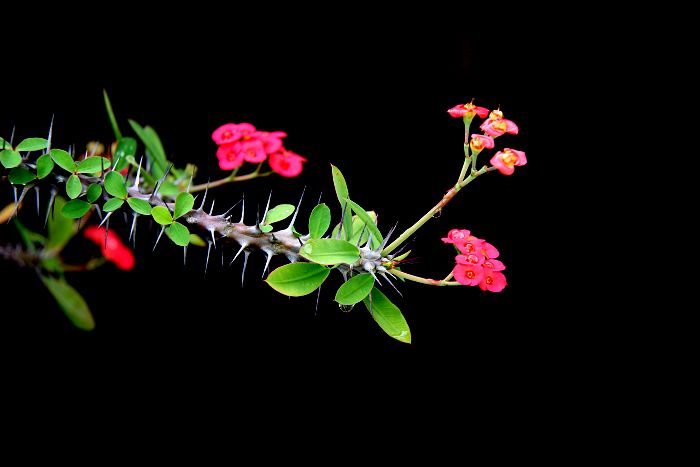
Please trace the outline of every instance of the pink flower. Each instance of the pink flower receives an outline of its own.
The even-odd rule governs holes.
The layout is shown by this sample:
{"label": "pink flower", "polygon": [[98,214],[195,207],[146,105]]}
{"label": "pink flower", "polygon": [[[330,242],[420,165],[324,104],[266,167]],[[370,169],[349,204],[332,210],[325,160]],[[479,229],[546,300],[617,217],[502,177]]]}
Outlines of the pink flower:
{"label": "pink flower", "polygon": [[460,241],[455,243],[455,245],[459,251],[463,254],[468,254],[480,251],[483,240],[476,237],[470,235],[464,238]]}
{"label": "pink flower", "polygon": [[288,135],[284,132],[279,131],[273,132],[266,132],[260,131],[256,133],[257,138],[262,142],[263,148],[266,154],[271,154],[280,150],[283,145],[282,139]]}
{"label": "pink flower", "polygon": [[214,131],[212,135],[212,138],[217,145],[221,145],[228,144],[238,141],[241,137],[241,133],[239,129],[237,124],[229,123],[221,126]]}
{"label": "pink flower", "polygon": [[455,258],[457,264],[467,265],[470,264],[475,265],[479,265],[483,264],[485,260],[485,256],[479,252],[475,252],[464,255],[457,255]]}
{"label": "pink flower", "polygon": [[256,127],[249,123],[242,123],[237,125],[237,129],[240,133],[240,141],[248,141],[256,138]]}
{"label": "pink flower", "polygon": [[481,118],[485,118],[489,114],[489,110],[486,108],[476,106],[472,103],[458,105],[448,110],[448,112],[451,116],[456,118],[465,117],[468,119],[472,119],[476,114]]}
{"label": "pink flower", "polygon": [[267,158],[267,154],[264,149],[262,141],[256,139],[252,139],[247,141],[240,141],[234,144],[235,150],[240,153],[247,162],[258,163],[265,161]]}
{"label": "pink flower", "polygon": [[500,261],[495,259],[489,259],[483,262],[482,266],[486,269],[490,269],[494,271],[501,271],[505,269],[505,265]]}
{"label": "pink flower", "polygon": [[281,150],[283,151],[271,154],[268,161],[272,170],[281,175],[287,177],[294,177],[300,174],[303,168],[303,164],[306,160],[305,158],[293,152],[285,150]]}
{"label": "pink flower", "polygon": [[453,270],[454,277],[460,284],[473,286],[479,284],[482,280],[484,276],[484,270],[481,265],[469,264],[457,264]]}
{"label": "pink flower", "polygon": [[448,234],[448,238],[442,238],[443,243],[449,243],[453,244],[458,242],[470,235],[470,231],[463,229],[452,229]]}
{"label": "pink flower", "polygon": [[237,145],[240,143],[231,143],[219,147],[217,151],[217,157],[219,161],[219,165],[222,170],[232,170],[241,166],[244,161],[244,155],[238,150]]}
{"label": "pink flower", "polygon": [[479,152],[485,149],[492,149],[495,144],[493,138],[489,136],[477,134],[473,134],[470,143],[471,150],[475,152]]}
{"label": "pink flower", "polygon": [[484,255],[489,258],[497,258],[500,254],[498,250],[491,244],[483,240],[479,248],[479,252],[480,252]]}
{"label": "pink flower", "polygon": [[504,151],[497,152],[490,160],[491,164],[499,170],[503,175],[511,175],[514,171],[514,166],[521,166],[526,164],[527,160],[524,152],[508,148],[505,148]]}
{"label": "pink flower", "polygon": [[126,246],[122,242],[116,234],[111,230],[108,234],[106,243],[105,236],[106,229],[102,227],[89,226],[84,231],[84,236],[100,246],[104,257],[109,261],[113,262],[119,269],[126,270],[132,270],[135,264],[135,260],[132,251]]}
{"label": "pink flower", "polygon": [[484,269],[484,273],[483,278],[478,284],[481,290],[495,292],[499,292],[503,290],[507,284],[505,276],[500,272],[496,271],[492,269]]}
{"label": "pink flower", "polygon": [[488,119],[482,123],[480,127],[488,136],[497,137],[503,135],[504,133],[517,134],[519,130],[515,123],[507,119],[503,118],[503,113],[499,110],[493,110]]}

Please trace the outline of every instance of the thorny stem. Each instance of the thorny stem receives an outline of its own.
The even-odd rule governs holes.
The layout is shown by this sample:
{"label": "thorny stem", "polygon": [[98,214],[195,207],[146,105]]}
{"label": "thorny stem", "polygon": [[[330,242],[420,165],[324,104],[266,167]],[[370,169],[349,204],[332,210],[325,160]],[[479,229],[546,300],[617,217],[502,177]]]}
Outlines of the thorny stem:
{"label": "thorny stem", "polygon": [[454,281],[449,281],[446,279],[442,280],[438,280],[426,278],[414,275],[401,271],[394,269],[388,270],[388,272],[400,278],[407,280],[424,284],[428,285],[439,286],[457,286],[462,285],[458,282]]}
{"label": "thorny stem", "polygon": [[382,256],[386,256],[399,246],[404,242],[437,213],[443,209],[462,188],[481,175],[482,175],[495,169],[493,167],[489,168],[485,166],[478,171],[469,175],[466,179],[458,183],[445,194],[439,203],[438,203],[414,224],[406,230],[393,242],[389,245],[381,252]]}
{"label": "thorny stem", "polygon": [[195,185],[190,188],[190,193],[206,190],[207,187],[212,188],[224,185],[229,183],[250,180],[256,178],[270,176],[274,171],[269,171],[260,173],[261,163],[253,172],[240,176],[236,176],[237,170],[235,170],[228,176],[219,180],[214,181],[207,183]]}

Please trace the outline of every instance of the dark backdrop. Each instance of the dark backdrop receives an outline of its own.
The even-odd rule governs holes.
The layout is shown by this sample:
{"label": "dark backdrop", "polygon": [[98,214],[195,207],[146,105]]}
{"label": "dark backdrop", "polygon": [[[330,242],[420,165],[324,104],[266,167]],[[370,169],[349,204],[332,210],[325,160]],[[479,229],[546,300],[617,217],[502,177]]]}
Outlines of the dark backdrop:
{"label": "dark backdrop", "polygon": [[[275,177],[223,187],[213,192],[218,211],[237,201],[245,190],[248,206],[263,205],[271,188],[274,202],[296,202],[304,185],[308,193],[300,217],[304,219],[321,191],[328,205],[335,206],[329,162],[343,169],[353,197],[366,208],[379,212],[384,232],[397,221],[405,229],[431,207],[454,182],[462,162],[463,124],[446,113],[447,108],[474,98],[476,104],[500,109],[520,126],[521,135],[501,137],[496,143],[527,151],[529,162],[509,178],[495,172],[477,181],[451,203],[442,216],[421,229],[412,249],[419,261],[405,270],[429,277],[443,278],[453,263],[453,250],[439,241],[451,228],[466,228],[499,247],[510,285],[501,294],[483,293],[477,288],[433,288],[410,283],[401,285],[403,299],[390,289],[386,294],[401,307],[411,327],[414,343],[408,346],[386,336],[361,306],[342,314],[331,299],[340,279],[333,276],[315,312],[315,296],[291,300],[278,294],[261,281],[263,257],[252,254],[244,289],[240,285],[241,262],[222,268],[216,250],[207,277],[203,276],[205,249],[190,248],[187,265],[183,267],[181,250],[164,241],[151,253],[155,232],[143,225],[139,227],[136,270],[125,274],[109,265],[92,274],[77,274],[68,278],[87,298],[97,322],[94,333],[74,330],[31,272],[1,262],[3,297],[0,327],[11,356],[57,357],[93,367],[111,365],[149,369],[192,367],[229,371],[249,365],[265,368],[309,366],[320,373],[352,363],[458,362],[454,370],[527,373],[550,366],[557,341],[566,340],[569,329],[552,310],[553,299],[546,276],[553,273],[542,257],[543,219],[550,217],[544,201],[553,188],[544,173],[552,160],[544,143],[542,90],[550,78],[539,69],[538,51],[523,31],[500,35],[472,32],[467,27],[430,30],[412,27],[360,24],[321,30],[287,30],[276,33],[235,34],[217,25],[203,35],[184,30],[103,38],[93,24],[61,35],[36,49],[24,45],[14,53],[14,70],[3,77],[0,133],[6,138],[15,124],[17,138],[44,135],[54,114],[54,144],[64,147],[93,139],[110,140],[110,128],[102,103],[102,88],[107,88],[124,131],[127,117],[156,128],[171,159],[179,165],[191,161],[200,167],[199,183],[220,175],[210,134],[220,123],[249,121],[261,129],[287,131],[286,146],[309,159],[300,178]],[[12,226],[0,226],[0,237],[5,244],[17,239]],[[129,227],[114,221],[111,227],[125,238]],[[1,194],[3,203],[11,197],[6,185]],[[30,205],[20,217],[35,217]],[[234,250],[226,250],[227,265]]]}

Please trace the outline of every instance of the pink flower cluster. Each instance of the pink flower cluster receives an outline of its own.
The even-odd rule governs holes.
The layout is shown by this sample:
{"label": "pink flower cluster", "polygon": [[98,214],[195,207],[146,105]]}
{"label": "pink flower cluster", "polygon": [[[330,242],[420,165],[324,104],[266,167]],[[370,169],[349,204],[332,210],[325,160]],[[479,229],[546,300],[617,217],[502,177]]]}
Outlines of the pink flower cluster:
{"label": "pink flower cluster", "polygon": [[251,123],[230,123],[217,128],[212,134],[212,138],[219,147],[217,153],[220,168],[224,170],[232,170],[240,167],[244,162],[259,163],[267,160],[272,170],[285,177],[294,177],[300,174],[303,168],[304,157],[285,149],[282,140],[288,135],[282,131],[270,132],[258,131]]}
{"label": "pink flower cluster", "polygon": [[[102,251],[103,256],[109,261],[115,264],[119,269],[126,270],[130,270],[134,268],[135,260],[133,253],[129,247],[123,244],[120,238],[112,231],[107,233],[104,227],[87,226],[83,233],[85,237],[99,245]],[[105,235],[108,235],[106,243],[105,241]]]}
{"label": "pink flower cluster", "polygon": [[[494,138],[502,135],[506,133],[513,134],[518,134],[519,130],[518,126],[510,120],[504,118],[502,113],[499,109],[491,111],[483,107],[476,106],[472,103],[458,105],[448,110],[448,113],[455,118],[465,118],[469,123],[475,115],[484,118],[488,115],[488,118],[481,124],[480,128],[484,134],[472,134],[469,144],[473,152],[477,154],[484,149],[491,149],[495,147]],[[527,162],[525,152],[509,148],[506,148],[502,151],[498,151],[490,160],[491,165],[500,171],[503,175],[510,175],[514,173],[514,167],[525,165]]]}
{"label": "pink flower cluster", "polygon": [[460,254],[456,256],[456,264],[453,270],[454,277],[460,284],[473,286],[478,285],[483,291],[501,292],[507,284],[505,276],[502,272],[505,268],[502,262],[496,259],[499,255],[499,251],[494,246],[487,242],[471,235],[470,230],[460,229],[454,229],[449,232],[447,237],[441,239],[446,243],[454,244]]}

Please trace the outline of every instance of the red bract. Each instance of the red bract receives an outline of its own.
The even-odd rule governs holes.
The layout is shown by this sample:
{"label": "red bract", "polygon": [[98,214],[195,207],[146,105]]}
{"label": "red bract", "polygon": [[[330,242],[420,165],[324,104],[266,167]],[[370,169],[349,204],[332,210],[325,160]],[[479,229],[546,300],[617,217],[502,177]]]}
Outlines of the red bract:
{"label": "red bract", "polygon": [[257,139],[253,139],[251,140],[234,143],[234,150],[243,155],[243,157],[247,162],[258,163],[265,161],[267,157],[267,155],[263,147],[263,143]]}
{"label": "red bract", "polygon": [[521,166],[527,163],[525,152],[507,148],[502,151],[497,152],[490,160],[491,164],[495,167],[502,173],[506,175],[511,175],[514,171],[514,166]]}
{"label": "red bract", "polygon": [[468,230],[453,229],[448,233],[448,237],[441,240],[446,243],[453,243],[461,254],[455,257],[456,264],[452,272],[456,281],[463,285],[478,286],[483,290],[499,292],[506,286],[505,276],[501,273],[505,268],[502,262],[494,258],[499,257],[499,251],[491,244],[470,234]]}
{"label": "red bract", "polygon": [[228,123],[230,124],[225,124],[216,129],[212,134],[212,138],[217,145],[221,145],[228,144],[238,141],[241,137],[241,133],[238,128],[238,124]]}
{"label": "red bract", "polygon": [[472,119],[476,114],[481,118],[485,118],[489,114],[489,110],[487,108],[476,106],[472,103],[458,105],[448,110],[448,113],[453,117],[458,118],[462,118],[466,116],[468,119]]}
{"label": "red bract", "polygon": [[258,131],[257,136],[261,142],[264,150],[266,154],[271,154],[276,152],[282,149],[283,144],[282,139],[288,135],[284,132],[279,131],[273,132],[266,132]]}
{"label": "red bract", "polygon": [[294,177],[300,174],[303,168],[303,163],[307,160],[303,157],[290,151],[284,150],[270,155],[269,159],[269,163],[272,170],[281,175],[287,177]]}
{"label": "red bract", "polygon": [[132,252],[129,247],[125,246],[116,234],[110,231],[105,242],[106,229],[102,227],[89,226],[85,228],[83,235],[100,246],[104,257],[109,261],[113,262],[119,269],[126,270],[132,270],[135,264],[135,260]]}
{"label": "red bract", "polygon": [[480,127],[485,134],[489,136],[496,137],[503,135],[504,133],[517,134],[519,130],[516,124],[510,120],[503,118],[503,113],[499,110],[493,110],[488,119],[482,123]]}
{"label": "red bract", "polygon": [[244,154],[237,149],[236,145],[240,143],[231,143],[219,147],[217,151],[217,156],[220,168],[224,170],[232,170],[241,166],[244,161]]}

